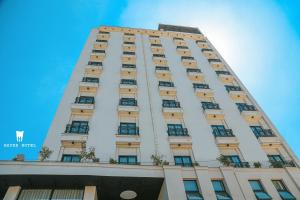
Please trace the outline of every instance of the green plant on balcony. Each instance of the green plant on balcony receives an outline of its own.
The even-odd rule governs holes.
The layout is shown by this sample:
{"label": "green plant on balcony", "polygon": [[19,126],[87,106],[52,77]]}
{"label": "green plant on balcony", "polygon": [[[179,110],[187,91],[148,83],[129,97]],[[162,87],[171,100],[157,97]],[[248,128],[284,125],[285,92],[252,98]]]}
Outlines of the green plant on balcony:
{"label": "green plant on balcony", "polygon": [[271,166],[274,168],[283,168],[284,166],[283,162],[277,161],[271,161]]}
{"label": "green plant on balcony", "polygon": [[169,165],[169,162],[165,160],[162,162],[162,165]]}
{"label": "green plant on balcony", "polygon": [[217,160],[223,164],[225,166],[230,166],[231,163],[229,159],[227,159],[229,158],[221,154],[217,159]]}
{"label": "green plant on balcony", "polygon": [[93,162],[99,162],[99,158],[96,158],[95,153],[95,149],[94,147],[90,147],[88,150],[88,151],[83,150],[83,151],[80,152],[80,155],[81,161],[86,162],[92,161]]}
{"label": "green plant on balcony", "polygon": [[163,157],[162,155],[156,155],[158,154],[154,155],[151,155],[151,158],[153,162],[153,165],[160,166],[163,164],[163,159],[162,161]]}
{"label": "green plant on balcony", "polygon": [[115,159],[111,158],[110,157],[109,163],[112,164],[117,164],[117,161]]}
{"label": "green plant on balcony", "polygon": [[48,148],[49,147],[43,146],[39,153],[39,157],[40,161],[44,161],[50,157],[50,155],[54,152]]}
{"label": "green plant on balcony", "polygon": [[255,168],[261,168],[261,163],[259,162],[254,162],[253,164]]}

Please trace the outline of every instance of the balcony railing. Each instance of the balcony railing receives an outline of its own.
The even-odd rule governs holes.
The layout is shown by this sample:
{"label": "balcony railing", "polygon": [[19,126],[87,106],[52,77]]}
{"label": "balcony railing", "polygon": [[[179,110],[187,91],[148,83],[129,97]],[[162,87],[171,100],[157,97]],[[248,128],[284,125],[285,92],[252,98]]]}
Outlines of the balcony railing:
{"label": "balcony railing", "polygon": [[181,60],[194,60],[194,57],[188,56],[181,56]]}
{"label": "balcony railing", "polygon": [[100,31],[97,33],[102,34],[110,34],[110,32]]}
{"label": "balcony railing", "polygon": [[245,111],[256,111],[257,110],[254,105],[249,105],[245,103],[236,103],[236,105],[237,105],[240,112]]}
{"label": "balcony railing", "polygon": [[264,129],[260,126],[250,126],[250,127],[257,138],[262,137],[275,137],[275,135],[271,129]]}
{"label": "balcony railing", "polygon": [[84,104],[94,104],[94,97],[76,97],[75,99],[75,103]]}
{"label": "balcony railing", "polygon": [[225,85],[225,87],[227,91],[227,92],[234,91],[242,91],[241,87],[239,86],[235,86]]}
{"label": "balcony railing", "polygon": [[214,52],[213,51],[212,49],[204,48],[200,50],[203,52],[206,51]]}
{"label": "balcony railing", "polygon": [[219,104],[211,102],[201,102],[202,106],[202,107],[204,110],[209,109],[215,109],[219,110],[220,109]]}
{"label": "balcony railing", "polygon": [[89,61],[88,64],[88,65],[97,66],[102,66],[102,62]]}
{"label": "balcony railing", "polygon": [[214,62],[223,62],[219,59],[208,59],[208,62],[211,62],[209,63]]}
{"label": "balcony railing", "polygon": [[153,58],[165,58],[165,55],[163,54],[153,54]]}
{"label": "balcony railing", "polygon": [[123,135],[139,135],[139,127],[129,128],[119,127],[118,130],[118,134]]}
{"label": "balcony railing", "polygon": [[159,86],[166,87],[174,87],[174,83],[172,82],[159,81]]}
{"label": "balcony railing", "polygon": [[213,129],[213,135],[216,137],[235,137],[235,135],[233,133],[232,129]]}
{"label": "balcony railing", "polygon": [[187,68],[186,71],[188,74],[190,72],[201,73],[201,70],[197,68]]}
{"label": "balcony railing", "polygon": [[105,53],[105,50],[102,50],[94,49],[93,48],[92,53]]}
{"label": "balcony railing", "polygon": [[162,107],[165,108],[180,108],[180,102],[172,101],[168,102],[170,101],[163,101]]}
{"label": "balcony railing", "polygon": [[169,67],[161,66],[156,66],[155,69],[158,70],[164,70],[169,71]]}
{"label": "balcony railing", "polygon": [[231,75],[229,71],[215,71],[217,75]]}
{"label": "balcony railing", "polygon": [[98,83],[99,83],[99,78],[89,77],[83,77],[82,82]]}
{"label": "balcony railing", "polygon": [[176,49],[188,49],[188,47],[186,46],[177,46]]}
{"label": "balcony railing", "polygon": [[274,168],[278,168],[291,167],[296,167],[296,165],[294,161],[290,160],[291,161],[270,161],[272,167]]}
{"label": "balcony railing", "polygon": [[89,128],[89,126],[87,125],[75,126],[71,124],[67,124],[66,128],[65,133],[69,133],[84,134],[88,134]]}
{"label": "balcony railing", "polygon": [[207,84],[193,83],[193,88],[196,89],[209,89],[209,85]]}
{"label": "balcony railing", "polygon": [[188,129],[186,128],[168,128],[167,132],[169,136],[189,136],[188,133]]}
{"label": "balcony railing", "polygon": [[156,44],[152,43],[151,46],[156,47],[162,47],[162,44]]}
{"label": "balcony railing", "polygon": [[103,40],[97,39],[96,42],[107,43],[108,41],[107,40]]}
{"label": "balcony railing", "polygon": [[203,43],[201,42],[207,42],[204,40],[196,40],[196,43],[201,43],[199,42]]}
{"label": "balcony railing", "polygon": [[232,162],[231,161],[230,166],[237,168],[250,168],[250,166],[249,162]]}
{"label": "balcony railing", "polygon": [[121,99],[119,103],[120,106],[137,106],[137,100],[133,99],[135,100],[123,100]]}
{"label": "balcony railing", "polygon": [[136,65],[132,64],[122,64],[122,68],[136,68]]}
{"label": "balcony railing", "polygon": [[137,84],[136,80],[128,79],[121,79],[121,84],[130,85],[137,85]]}

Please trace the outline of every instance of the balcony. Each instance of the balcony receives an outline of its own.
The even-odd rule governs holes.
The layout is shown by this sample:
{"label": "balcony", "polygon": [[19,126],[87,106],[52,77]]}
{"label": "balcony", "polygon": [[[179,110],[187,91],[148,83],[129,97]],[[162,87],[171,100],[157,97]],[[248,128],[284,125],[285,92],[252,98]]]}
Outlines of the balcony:
{"label": "balcony", "polygon": [[204,55],[207,59],[218,59],[218,57],[214,51],[213,53],[213,50],[209,48],[210,49],[203,49],[201,50]]}
{"label": "balcony", "polygon": [[192,55],[190,50],[188,49],[177,48],[177,53],[182,56],[191,56]]}
{"label": "balcony", "polygon": [[120,94],[136,94],[137,92],[137,85],[135,84],[127,84],[121,83],[119,87],[119,90]]}
{"label": "balcony", "polygon": [[181,61],[183,65],[184,66],[188,68],[196,68],[197,66],[197,62],[193,57],[189,56],[181,56]]}
{"label": "balcony", "polygon": [[184,136],[175,136],[169,135],[168,139],[172,149],[172,147],[174,148],[178,147],[191,146],[192,144],[192,139],[188,134]]}
{"label": "balcony", "polygon": [[97,40],[108,40],[110,38],[110,34],[107,34],[101,33],[96,36]]}
{"label": "balcony", "polygon": [[213,134],[215,138],[216,144],[220,147],[237,147],[239,143],[237,139],[233,133],[231,129],[223,129],[219,130],[217,129],[213,129]]}
{"label": "balcony", "polygon": [[271,165],[271,167],[276,168],[292,167],[296,167],[296,166],[295,162],[291,160],[287,161],[288,160],[284,160],[280,161],[270,161]]}
{"label": "balcony", "polygon": [[122,67],[121,70],[121,77],[124,78],[132,78],[136,77],[136,68]]}
{"label": "balcony", "polygon": [[[118,130],[118,134],[116,134],[116,145],[119,147],[123,147],[127,148],[130,147],[128,148],[135,146],[139,147],[140,143],[140,138],[139,131],[138,134],[120,134]],[[137,131],[138,131],[138,127],[137,126]]]}
{"label": "balcony", "polygon": [[136,60],[136,57],[135,52],[124,52],[121,59],[122,61],[122,63],[131,64],[135,64]]}
{"label": "balcony", "polygon": [[94,110],[94,104],[79,103],[75,103],[71,105],[71,111],[72,115],[87,116],[91,116],[93,114]]}
{"label": "balcony", "polygon": [[167,59],[164,57],[157,56],[153,56],[153,60],[154,64],[161,66],[167,66]]}
{"label": "balcony", "polygon": [[87,123],[83,125],[77,125],[79,126],[71,124],[67,124],[65,131],[65,134],[71,134],[69,133],[74,134],[84,135],[88,134],[89,128],[89,126],[87,124]]}
{"label": "balcony", "polygon": [[76,147],[81,148],[84,146],[87,141],[88,137],[88,134],[84,134],[70,133],[62,133],[60,139],[63,147],[67,147],[76,148]]}
{"label": "balcony", "polygon": [[242,100],[246,98],[246,95],[244,91],[242,91],[241,87],[237,86],[225,85],[225,87],[227,91],[232,99],[237,101],[238,100]]}
{"label": "balcony", "polygon": [[198,42],[197,43],[198,47],[200,47],[202,49],[210,49],[210,46],[204,41],[205,42],[201,41],[203,42],[200,41]]}
{"label": "balcony", "polygon": [[106,40],[99,40],[97,39],[93,47],[95,49],[106,49],[108,45],[108,41]]}
{"label": "balcony", "polygon": [[89,64],[85,67],[85,71],[86,75],[96,76],[100,76],[100,73],[101,75],[103,69],[102,64],[98,66],[93,64],[95,63],[93,62],[89,62]]}
{"label": "balcony", "polygon": [[104,59],[106,55],[105,50],[101,50],[95,49],[94,50],[93,49],[90,57],[90,61],[97,61],[95,62],[99,61],[102,62]]}
{"label": "balcony", "polygon": [[123,51],[130,51],[134,52],[136,50],[136,46],[133,44],[123,44]]}
{"label": "balcony", "polygon": [[135,40],[135,36],[133,35],[124,35],[123,37],[123,41],[126,42],[134,42]]}
{"label": "balcony", "polygon": [[160,81],[159,84],[158,88],[159,88],[160,97],[161,96],[173,96],[175,97],[177,93],[177,91],[175,87],[174,86],[173,82],[168,82]]}
{"label": "balcony", "polygon": [[220,110],[219,104],[218,104],[211,102],[201,102],[204,113],[206,115],[207,119],[224,119],[224,114],[221,109]]}
{"label": "balcony", "polygon": [[228,165],[233,167],[236,168],[250,168],[250,166],[249,162],[232,162]]}
{"label": "balcony", "polygon": [[196,94],[199,98],[204,98],[202,99],[209,98],[213,97],[214,94],[212,90],[210,89],[208,84],[198,83],[193,83],[193,87]]}
{"label": "balcony", "polygon": [[118,112],[120,117],[137,117],[139,112],[139,110],[137,104],[136,104],[132,106],[128,105],[119,105],[118,108]]}
{"label": "balcony", "polygon": [[180,46],[187,46],[187,43],[183,40],[182,40],[177,39],[173,40],[175,44],[175,45]]}
{"label": "balcony", "polygon": [[234,78],[229,71],[215,71],[221,81],[226,84],[229,83],[233,83],[234,79]]}
{"label": "balcony", "polygon": [[151,47],[151,52],[154,54],[164,54],[164,48],[161,47],[163,46],[156,47],[158,46],[153,46],[155,47]]}
{"label": "balcony", "polygon": [[163,79],[170,80],[171,78],[171,73],[169,69],[169,67],[163,66],[156,66],[155,70],[157,78],[161,80],[165,80]]}
{"label": "balcony", "polygon": [[138,136],[139,134],[139,127],[137,127],[131,128],[133,127],[128,128],[120,127],[119,125],[118,131],[118,135],[129,136]]}
{"label": "balcony", "polygon": [[167,132],[168,134],[168,136],[177,136],[175,137],[179,136],[183,136],[184,137],[189,136],[188,133],[188,129],[186,128],[168,128]]}
{"label": "balcony", "polygon": [[258,139],[259,143],[263,146],[268,147],[272,146],[273,147],[277,147],[275,146],[279,147],[282,143],[280,139],[274,135],[272,136],[264,136],[258,137]]}
{"label": "balcony", "polygon": [[260,112],[258,112],[256,108],[254,107],[256,106],[245,104],[247,103],[236,103],[237,107],[241,114],[247,122],[252,123],[258,123],[261,118],[261,116]]}
{"label": "balcony", "polygon": [[172,118],[176,118],[181,119],[183,115],[183,110],[180,106],[180,103],[175,101],[174,102],[172,101],[173,102],[168,103],[170,102],[163,102],[162,109],[163,114],[166,119]]}
{"label": "balcony", "polygon": [[79,91],[81,92],[96,93],[99,86],[99,83],[97,82],[87,82],[86,79],[83,79],[79,84]]}
{"label": "balcony", "polygon": [[[151,44],[157,44],[161,44],[161,42],[159,38],[150,38],[149,40]],[[152,46],[153,45],[151,45],[151,46]]]}
{"label": "balcony", "polygon": [[204,76],[200,69],[196,68],[187,68],[187,74],[190,80],[194,82],[200,82],[204,81]]}

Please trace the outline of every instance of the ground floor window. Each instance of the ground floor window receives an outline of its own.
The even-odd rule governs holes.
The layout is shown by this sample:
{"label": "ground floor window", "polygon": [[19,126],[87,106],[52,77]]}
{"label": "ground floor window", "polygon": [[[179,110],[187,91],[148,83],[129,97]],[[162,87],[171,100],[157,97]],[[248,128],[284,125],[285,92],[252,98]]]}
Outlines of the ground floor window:
{"label": "ground floor window", "polygon": [[64,200],[82,200],[83,198],[84,190],[82,189],[22,189],[18,198],[18,200]]}

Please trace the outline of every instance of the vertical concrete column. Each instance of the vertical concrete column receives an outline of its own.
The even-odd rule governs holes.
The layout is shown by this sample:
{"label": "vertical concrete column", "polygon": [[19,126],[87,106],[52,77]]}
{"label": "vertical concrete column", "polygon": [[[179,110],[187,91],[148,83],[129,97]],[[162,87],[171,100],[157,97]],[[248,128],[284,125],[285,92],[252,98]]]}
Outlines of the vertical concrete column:
{"label": "vertical concrete column", "polygon": [[96,200],[98,199],[97,194],[96,186],[85,186],[84,195],[84,196],[83,200]]}
{"label": "vertical concrete column", "polygon": [[185,200],[186,198],[186,196],[184,188],[183,180],[181,172],[181,167],[177,166],[166,166],[162,167],[164,168],[165,181],[167,190],[168,198],[174,200]]}
{"label": "vertical concrete column", "polygon": [[216,200],[216,195],[215,195],[213,187],[211,182],[211,178],[209,174],[208,169],[207,167],[195,167],[196,174],[198,179],[199,186],[200,188],[204,199],[215,200]]}
{"label": "vertical concrete column", "polygon": [[21,187],[19,186],[10,186],[7,191],[5,195],[4,200],[16,200],[18,196],[21,189]]}
{"label": "vertical concrete column", "polygon": [[220,169],[226,182],[226,184],[231,194],[233,199],[235,199],[244,200],[245,198],[243,194],[242,190],[240,186],[240,184],[237,179],[235,175],[234,169],[229,167],[220,167]]}
{"label": "vertical concrete column", "polygon": [[281,198],[278,192],[275,188],[273,184],[269,178],[262,178],[264,179],[260,179],[261,183],[263,186],[266,192],[271,196],[273,200],[281,200]]}
{"label": "vertical concrete column", "polygon": [[296,185],[296,186],[300,192],[300,168],[296,167],[286,167],[285,169],[290,177],[294,182]]}

